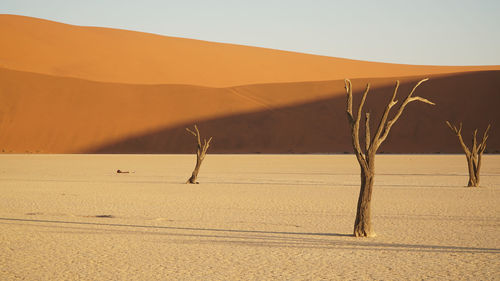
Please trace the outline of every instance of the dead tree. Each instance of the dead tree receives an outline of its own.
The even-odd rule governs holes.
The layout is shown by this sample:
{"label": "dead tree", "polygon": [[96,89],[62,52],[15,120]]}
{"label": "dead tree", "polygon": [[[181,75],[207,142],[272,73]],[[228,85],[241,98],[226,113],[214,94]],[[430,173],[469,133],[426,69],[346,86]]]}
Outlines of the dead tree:
{"label": "dead tree", "polygon": [[200,183],[196,181],[202,162],[204,159],[206,155],[206,153],[210,145],[210,143],[212,139],[212,137],[210,137],[208,141],[205,138],[202,146],[201,139],[201,138],[197,125],[194,125],[194,131],[188,128],[185,129],[197,138],[197,159],[196,164],[191,176],[187,181],[186,183],[189,184],[196,184]]}
{"label": "dead tree", "polygon": [[429,104],[434,105],[434,103],[424,98],[416,96],[412,97],[413,93],[420,84],[428,80],[428,77],[417,83],[403,102],[395,114],[392,119],[388,119],[390,111],[397,102],[395,99],[399,86],[399,81],[396,82],[395,88],[391,99],[387,105],[375,133],[372,138],[370,128],[370,112],[365,113],[365,144],[362,148],[360,144],[359,133],[360,121],[362,114],[365,101],[371,85],[368,83],[365,90],[358,108],[356,117],[353,113],[352,105],[353,101],[352,92],[352,85],[350,80],[345,79],[345,86],[347,94],[347,115],[351,128],[352,143],[355,154],[361,169],[361,184],[357,207],[357,212],[354,227],[354,236],[359,237],[368,237],[376,235],[372,230],[371,221],[371,201],[375,170],[375,156],[377,151],[380,146],[386,139],[392,127],[401,115],[408,103],[415,101],[420,101]]}
{"label": "dead tree", "polygon": [[477,129],[473,132],[472,145],[471,151],[464,142],[464,141],[461,135],[462,125],[461,122],[458,128],[450,123],[448,120],[446,123],[451,130],[455,133],[458,138],[460,144],[465,153],[467,159],[469,175],[468,187],[478,187],[480,182],[480,175],[481,161],[482,155],[486,148],[486,142],[488,138],[488,134],[491,124],[488,125],[483,135],[483,139],[479,145],[476,139],[477,133]]}

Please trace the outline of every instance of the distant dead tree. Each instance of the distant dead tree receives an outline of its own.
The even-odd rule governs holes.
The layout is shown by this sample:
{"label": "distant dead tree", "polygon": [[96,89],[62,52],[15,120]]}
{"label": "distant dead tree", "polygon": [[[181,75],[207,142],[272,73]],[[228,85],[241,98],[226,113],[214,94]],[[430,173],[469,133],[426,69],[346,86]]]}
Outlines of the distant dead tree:
{"label": "distant dead tree", "polygon": [[212,137],[210,137],[208,141],[205,138],[202,146],[200,133],[197,126],[198,125],[194,125],[194,131],[188,128],[185,129],[197,138],[197,159],[196,164],[191,176],[187,181],[186,183],[189,184],[196,184],[200,183],[196,181],[199,171],[201,165],[206,155],[206,153],[210,145],[210,143],[212,139]]}
{"label": "distant dead tree", "polygon": [[370,112],[365,113],[365,144],[363,148],[360,146],[359,133],[360,121],[366,97],[370,88],[370,84],[368,82],[355,117],[353,114],[352,102],[352,85],[350,80],[345,79],[345,87],[347,94],[347,115],[351,128],[352,143],[355,154],[361,169],[361,184],[357,207],[357,212],[354,227],[354,236],[359,237],[366,237],[375,236],[371,224],[371,201],[375,170],[375,156],[377,151],[380,146],[386,139],[392,127],[401,115],[408,103],[415,101],[420,101],[429,104],[434,105],[434,103],[422,97],[412,97],[413,93],[419,85],[428,80],[428,77],[417,83],[403,102],[392,119],[388,119],[391,108],[397,103],[396,96],[400,82],[396,82],[395,89],[391,98],[384,111],[377,129],[375,135],[371,138],[370,125]]}
{"label": "distant dead tree", "polygon": [[467,159],[469,175],[468,187],[478,187],[480,182],[480,175],[481,161],[482,155],[486,148],[486,142],[488,138],[488,134],[491,124],[488,125],[483,135],[483,139],[479,145],[476,139],[478,129],[474,130],[472,141],[472,147],[470,151],[464,141],[461,134],[462,127],[462,123],[460,123],[458,128],[450,123],[448,120],[446,123],[451,130],[455,133],[458,138],[460,144],[465,153]]}

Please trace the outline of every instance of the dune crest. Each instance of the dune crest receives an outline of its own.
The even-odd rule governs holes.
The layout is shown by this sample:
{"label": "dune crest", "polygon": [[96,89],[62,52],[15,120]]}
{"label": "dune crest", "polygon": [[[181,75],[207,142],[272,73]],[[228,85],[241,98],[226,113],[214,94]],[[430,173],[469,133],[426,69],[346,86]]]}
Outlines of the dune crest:
{"label": "dune crest", "polygon": [[107,28],[77,26],[29,17],[0,14],[0,66],[9,69],[59,76],[79,78],[96,81],[135,84],[184,84],[217,87],[225,87],[250,84],[335,80],[346,78],[375,78],[486,70],[499,70],[500,66],[420,66],[370,62],[290,52],[270,49],[163,36],[145,33]]}

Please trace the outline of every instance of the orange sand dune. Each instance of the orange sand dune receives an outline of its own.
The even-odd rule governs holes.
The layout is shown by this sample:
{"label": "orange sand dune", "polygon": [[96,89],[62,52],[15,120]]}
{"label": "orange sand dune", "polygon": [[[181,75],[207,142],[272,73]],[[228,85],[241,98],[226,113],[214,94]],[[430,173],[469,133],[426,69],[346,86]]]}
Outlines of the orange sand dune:
{"label": "orange sand dune", "polygon": [[500,66],[454,67],[401,65],[360,61],[244,46],[162,36],[138,32],[104,28],[75,26],[29,17],[9,15],[0,15],[0,67],[44,74],[108,82],[139,84],[184,84],[217,87],[222,87],[251,84],[309,81],[334,80],[348,78],[408,76],[455,72],[486,70],[499,70]]}
{"label": "orange sand dune", "polygon": [[[0,151],[10,152],[79,153],[186,153],[193,152],[193,139],[183,128],[198,122],[203,134],[214,136],[213,153],[323,153],[351,151],[348,127],[345,112],[345,94],[342,80],[315,82],[264,84],[222,88],[175,85],[135,85],[97,82],[0,69]],[[437,102],[435,107],[423,104],[411,104],[380,151],[387,152],[408,153],[461,152],[457,140],[444,124],[444,120],[464,121],[464,136],[468,141],[473,125],[483,129],[490,120],[493,124],[488,151],[500,151],[500,137],[496,122],[500,117],[497,107],[500,102],[500,71],[488,71],[433,76],[416,93]],[[366,82],[372,81],[372,89],[366,105],[372,111],[372,120],[377,120],[392,90],[395,78],[377,79],[353,79],[357,99]],[[399,95],[405,95],[420,77],[403,77]]]}

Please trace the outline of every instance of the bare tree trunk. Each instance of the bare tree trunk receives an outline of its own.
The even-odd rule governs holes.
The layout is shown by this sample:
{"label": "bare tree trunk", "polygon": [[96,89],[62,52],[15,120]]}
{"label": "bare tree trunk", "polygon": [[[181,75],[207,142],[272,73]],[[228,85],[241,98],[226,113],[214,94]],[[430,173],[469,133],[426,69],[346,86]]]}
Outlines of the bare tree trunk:
{"label": "bare tree trunk", "polygon": [[191,176],[186,183],[193,184],[198,184],[200,183],[196,181],[202,161],[198,156],[197,159],[196,164]]}
{"label": "bare tree trunk", "polygon": [[478,187],[479,185],[479,180],[478,175],[475,170],[474,167],[474,159],[471,157],[473,156],[468,156],[467,159],[468,165],[469,179],[467,187]]}
{"label": "bare tree trunk", "polygon": [[472,146],[470,150],[469,149],[463,140],[461,133],[462,127],[462,123],[457,127],[453,125],[448,121],[445,122],[451,130],[455,133],[464,152],[466,156],[468,166],[469,178],[467,186],[470,187],[479,187],[480,179],[480,175],[481,161],[482,155],[486,148],[486,141],[489,136],[488,133],[491,126],[492,125],[488,125],[483,135],[482,141],[478,144],[476,137],[477,137],[477,129],[474,131],[472,141]]}
{"label": "bare tree trunk", "polygon": [[204,159],[206,155],[206,153],[210,145],[210,143],[212,139],[212,137],[210,137],[208,141],[204,138],[204,143],[202,146],[201,139],[201,138],[197,125],[194,125],[194,131],[193,131],[188,128],[186,128],[187,131],[194,135],[197,139],[197,159],[196,164],[191,176],[187,181],[186,183],[189,184],[196,184],[200,183],[196,181],[202,162]]}
{"label": "bare tree trunk", "polygon": [[375,172],[375,156],[378,149],[387,137],[392,127],[401,115],[408,103],[415,101],[419,101],[433,105],[435,104],[421,97],[412,97],[413,93],[420,84],[429,79],[423,79],[417,83],[402,104],[392,119],[388,119],[389,113],[391,109],[397,102],[395,99],[399,85],[399,81],[397,81],[393,95],[386,107],[376,131],[375,135],[372,137],[370,129],[370,113],[365,113],[365,143],[364,148],[360,145],[359,128],[363,108],[370,86],[368,83],[355,116],[353,112],[352,99],[352,86],[350,80],[346,79],[345,84],[347,95],[347,115],[351,128],[351,133],[353,149],[361,169],[361,185],[358,199],[357,210],[353,234],[357,237],[368,237],[375,236],[371,223],[371,202]]}
{"label": "bare tree trunk", "polygon": [[374,179],[374,173],[373,168],[368,168],[367,170],[361,169],[361,185],[358,200],[356,217],[354,227],[354,236],[359,237],[371,237],[376,236],[372,229],[371,222],[371,202]]}

